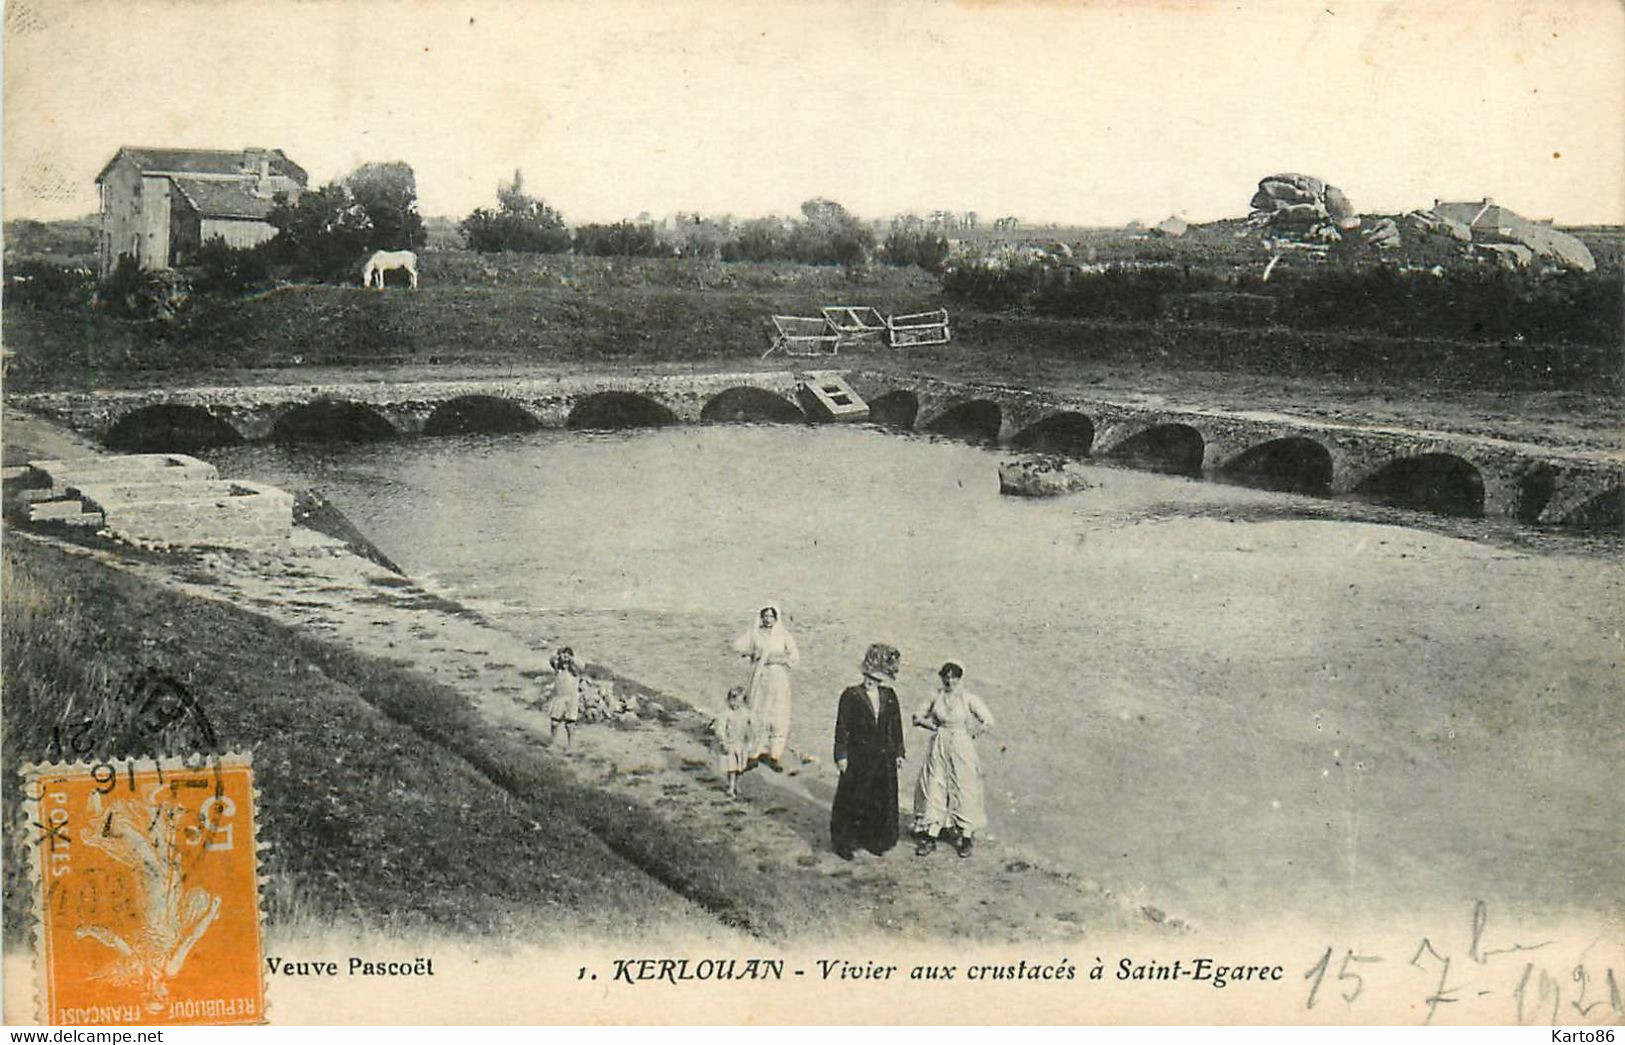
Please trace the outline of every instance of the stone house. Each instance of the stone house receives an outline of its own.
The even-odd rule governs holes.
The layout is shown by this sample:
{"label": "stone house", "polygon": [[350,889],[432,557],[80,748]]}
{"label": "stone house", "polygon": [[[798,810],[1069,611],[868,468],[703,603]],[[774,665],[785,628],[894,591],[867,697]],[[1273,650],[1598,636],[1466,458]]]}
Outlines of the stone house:
{"label": "stone house", "polygon": [[218,237],[233,247],[250,247],[274,237],[277,230],[265,220],[280,193],[295,202],[308,183],[307,172],[278,149],[208,150],[122,147],[95,178],[100,194],[99,268],[102,275],[110,273],[122,255],[133,256],[144,270],[165,269],[183,262],[206,241]]}
{"label": "stone house", "polygon": [[1436,200],[1431,213],[1468,227],[1473,244],[1482,248],[1511,247],[1520,249],[1488,251],[1497,261],[1510,267],[1527,267],[1536,258],[1556,263],[1562,267],[1587,272],[1595,271],[1596,263],[1588,247],[1577,236],[1555,229],[1550,219],[1527,219],[1487,197],[1477,202],[1451,202]]}
{"label": "stone house", "polygon": [[1432,212],[1467,226],[1472,230],[1474,239],[1514,239],[1517,232],[1531,225],[1551,226],[1551,221],[1528,219],[1495,202],[1492,198],[1486,197],[1479,201],[1471,202],[1451,202],[1435,200]]}

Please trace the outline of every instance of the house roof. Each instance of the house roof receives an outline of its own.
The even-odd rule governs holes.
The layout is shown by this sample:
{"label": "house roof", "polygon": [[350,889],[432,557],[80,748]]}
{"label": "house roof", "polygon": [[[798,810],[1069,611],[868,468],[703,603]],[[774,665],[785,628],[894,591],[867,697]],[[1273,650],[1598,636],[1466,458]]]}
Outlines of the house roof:
{"label": "house roof", "polygon": [[143,173],[226,175],[257,175],[257,162],[253,157],[256,152],[262,152],[268,157],[270,175],[292,178],[303,186],[308,180],[307,172],[278,149],[201,150],[125,146],[120,149],[97,176],[96,181],[101,182],[110,170],[121,158],[132,160]]}
{"label": "house roof", "polygon": [[1526,222],[1524,218],[1488,199],[1469,202],[1438,202],[1432,210],[1436,214],[1472,227],[1498,227]]}
{"label": "house roof", "polygon": [[272,199],[256,195],[252,190],[252,181],[171,175],[169,179],[201,217],[220,218],[237,218],[263,220],[270,212],[274,204]]}

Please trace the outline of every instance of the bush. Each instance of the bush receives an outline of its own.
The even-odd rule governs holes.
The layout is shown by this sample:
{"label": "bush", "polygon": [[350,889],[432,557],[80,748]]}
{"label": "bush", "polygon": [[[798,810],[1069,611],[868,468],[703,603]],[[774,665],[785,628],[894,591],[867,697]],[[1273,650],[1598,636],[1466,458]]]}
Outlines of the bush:
{"label": "bush", "polygon": [[251,248],[231,248],[222,238],[216,237],[207,241],[196,251],[188,267],[193,290],[199,294],[234,295],[265,288],[271,284],[270,243]]}
{"label": "bush", "polygon": [[792,261],[814,265],[841,265],[851,269],[865,264],[874,245],[873,231],[847,212],[840,204],[820,197],[802,203],[803,221],[791,221],[776,217],[751,219],[740,224],[734,236],[721,244],[720,255],[726,261]]}
{"label": "bush", "polygon": [[518,252],[527,253],[562,253],[571,249],[572,241],[562,215],[542,200],[528,195],[523,190],[522,171],[516,170],[511,183],[498,187],[498,209],[476,208],[459,226],[471,250],[483,253]]}
{"label": "bush", "polygon": [[71,267],[39,261],[25,261],[6,266],[4,307],[20,307],[56,311],[67,311],[88,305],[94,285],[93,274],[88,268]]}
{"label": "bush", "polygon": [[951,249],[946,237],[928,230],[893,227],[883,246],[883,259],[889,264],[896,266],[916,265],[928,272],[941,273],[945,266]]}
{"label": "bush", "polygon": [[1622,290],[1618,277],[1570,272],[1551,275],[1486,268],[1447,270],[1438,276],[1427,270],[1401,271],[1388,265],[1355,269],[1331,268],[1289,276],[1280,282],[1282,320],[1292,326],[1317,329],[1355,329],[1464,339],[1501,341],[1522,339],[1544,342],[1582,342],[1619,345],[1625,337]]}
{"label": "bush", "polygon": [[190,287],[184,276],[171,270],[144,271],[133,256],[122,255],[112,273],[98,284],[95,299],[99,305],[114,315],[135,320],[174,320],[188,302]]}
{"label": "bush", "polygon": [[652,226],[623,221],[612,225],[602,224],[589,224],[578,227],[573,238],[574,249],[577,254],[594,256],[645,257],[669,257],[672,252],[659,238]]}
{"label": "bush", "polygon": [[1619,345],[1625,339],[1625,290],[1616,276],[1599,273],[1544,274],[1484,267],[1447,270],[1406,270],[1390,264],[1330,264],[1277,271],[1267,284],[1253,274],[1187,264],[1124,264],[1088,269],[1017,257],[976,259],[953,265],[941,277],[944,293],[991,312],[1025,308],[1047,315],[1106,320],[1201,319],[1239,327],[1278,323],[1291,328],[1466,340]]}
{"label": "bush", "polygon": [[721,257],[727,261],[755,261],[760,262],[786,259],[790,256],[788,247],[790,230],[788,223],[779,218],[769,217],[752,219],[743,222],[734,236],[723,242],[720,249]]}

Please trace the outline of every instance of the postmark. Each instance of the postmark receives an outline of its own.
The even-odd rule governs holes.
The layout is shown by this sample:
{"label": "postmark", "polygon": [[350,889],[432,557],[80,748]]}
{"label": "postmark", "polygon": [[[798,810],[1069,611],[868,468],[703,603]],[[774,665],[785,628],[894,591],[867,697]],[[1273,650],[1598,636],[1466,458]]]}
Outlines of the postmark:
{"label": "postmark", "polygon": [[199,766],[219,750],[218,740],[200,699],[179,679],[157,667],[145,666],[129,673],[114,692],[82,708],[68,708],[36,743],[44,758],[56,761],[93,763],[139,757],[185,756],[189,765]]}
{"label": "postmark", "polygon": [[32,845],[36,919],[35,953],[40,1021],[54,1024],[114,1024],[213,1025],[264,1022],[263,954],[252,765],[247,754],[227,754],[201,763],[196,758],[160,757],[25,766],[23,776]]}

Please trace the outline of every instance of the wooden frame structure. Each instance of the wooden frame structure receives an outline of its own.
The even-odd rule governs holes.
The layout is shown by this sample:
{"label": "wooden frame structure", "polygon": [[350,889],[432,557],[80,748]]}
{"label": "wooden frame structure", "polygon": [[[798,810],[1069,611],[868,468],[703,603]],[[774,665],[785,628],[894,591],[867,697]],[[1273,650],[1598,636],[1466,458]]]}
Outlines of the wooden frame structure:
{"label": "wooden frame structure", "polygon": [[776,331],[775,340],[761,358],[765,358],[776,351],[783,351],[787,356],[802,357],[837,354],[841,342],[840,335],[825,317],[806,317],[775,315],[771,317]]}
{"label": "wooden frame structure", "polygon": [[927,312],[889,317],[886,321],[889,346],[894,347],[908,347],[945,344],[949,342],[951,337],[948,310],[940,309]]}
{"label": "wooden frame structure", "polygon": [[888,332],[888,321],[877,309],[867,306],[824,306],[822,313],[825,319],[837,333],[840,345],[848,346],[865,342],[879,342],[882,335]]}
{"label": "wooden frame structure", "polygon": [[867,306],[838,305],[822,307],[822,315],[817,317],[772,315],[776,338],[761,358],[766,358],[778,350],[791,357],[814,357],[822,355],[837,355],[841,347],[872,341],[878,343],[883,334],[888,347],[899,348],[945,344],[952,339],[947,309],[895,316],[883,316],[877,309]]}

